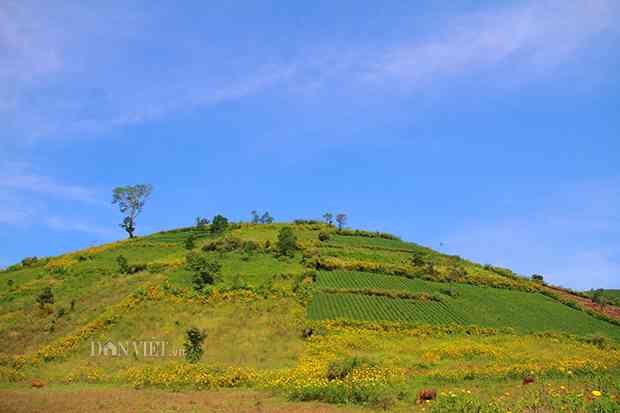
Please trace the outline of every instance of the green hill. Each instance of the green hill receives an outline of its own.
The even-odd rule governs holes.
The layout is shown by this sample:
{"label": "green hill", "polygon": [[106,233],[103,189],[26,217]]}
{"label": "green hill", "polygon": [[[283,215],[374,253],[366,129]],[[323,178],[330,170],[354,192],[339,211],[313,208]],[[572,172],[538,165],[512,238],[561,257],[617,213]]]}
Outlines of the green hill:
{"label": "green hill", "polygon": [[[387,403],[394,409],[412,404],[421,386],[456,386],[478,380],[490,386],[528,376],[549,380],[573,380],[577,386],[587,386],[591,377],[610,375],[609,390],[613,391],[618,380],[620,329],[618,322],[560,301],[541,284],[519,276],[507,269],[480,265],[456,256],[445,255],[388,234],[335,228],[312,220],[286,224],[231,224],[222,233],[212,233],[210,226],[180,229],[108,244],[56,257],[29,258],[0,272],[0,381],[17,384],[36,377],[57,384],[82,383],[187,388],[237,387],[266,390],[295,401],[315,400],[376,405]],[[192,326],[207,333],[200,362],[191,364],[169,352],[184,348],[188,331]],[[166,358],[131,350],[132,343],[154,342],[166,344]],[[112,357],[96,354],[101,343],[129,345],[128,353]],[[203,285],[195,279],[201,265],[210,265],[216,282]],[[295,250],[287,251],[281,233],[284,227],[292,228]],[[54,303],[40,303],[45,288],[50,287]],[[520,403],[522,399],[507,398],[504,403]]]}

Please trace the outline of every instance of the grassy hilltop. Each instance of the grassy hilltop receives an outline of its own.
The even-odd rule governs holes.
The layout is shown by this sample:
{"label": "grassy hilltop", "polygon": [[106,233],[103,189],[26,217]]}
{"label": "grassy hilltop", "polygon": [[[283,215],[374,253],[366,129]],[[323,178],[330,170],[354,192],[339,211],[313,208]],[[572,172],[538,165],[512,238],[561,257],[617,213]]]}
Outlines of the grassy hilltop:
{"label": "grassy hilltop", "polygon": [[[22,403],[31,379],[43,380],[51,391],[114,391],[132,386],[166,399],[157,391],[234,388],[235,395],[259,392],[274,401],[273,410],[305,410],[304,400],[365,406],[371,409],[481,412],[532,411],[616,411],[620,376],[620,321],[571,300],[544,285],[501,268],[477,264],[455,256],[445,255],[387,234],[344,229],[310,220],[287,224],[233,224],[214,232],[210,226],[174,230],[99,246],[53,258],[31,258],[0,272],[0,378],[6,391],[5,411]],[[91,356],[93,342],[165,341],[169,349],[184,348],[188,330],[193,327],[207,333],[199,363],[189,363],[183,357]],[[216,263],[214,283],[197,284],[196,270],[188,261]],[[415,405],[420,389],[438,389],[437,401]],[[284,251],[279,237],[284,228],[292,228],[294,249]],[[54,300],[39,298],[49,286]],[[535,382],[525,387],[521,383],[526,376]],[[261,411],[253,405],[245,406],[243,411]],[[187,411],[203,411],[193,406]]]}

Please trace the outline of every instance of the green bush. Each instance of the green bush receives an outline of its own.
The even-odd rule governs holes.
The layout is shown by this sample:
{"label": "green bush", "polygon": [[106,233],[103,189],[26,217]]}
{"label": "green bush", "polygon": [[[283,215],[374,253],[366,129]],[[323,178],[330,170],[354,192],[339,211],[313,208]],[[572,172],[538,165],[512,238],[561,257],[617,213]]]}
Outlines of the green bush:
{"label": "green bush", "polygon": [[220,234],[224,232],[228,227],[229,223],[227,218],[223,216],[218,214],[213,218],[210,230],[214,234]]}
{"label": "green bush", "polygon": [[23,267],[31,267],[37,264],[39,260],[38,257],[34,256],[30,257],[27,257],[23,259],[22,259],[21,263]]}
{"label": "green bush", "polygon": [[328,232],[322,231],[320,233],[319,231],[318,237],[319,241],[324,242],[329,241],[331,237],[330,236]]}
{"label": "green bush", "polygon": [[183,345],[184,347],[186,360],[191,363],[197,363],[203,355],[202,342],[206,339],[207,335],[206,331],[199,329],[195,327],[191,327],[186,332],[186,339]]}
{"label": "green bush", "polygon": [[199,291],[203,289],[207,285],[214,284],[217,276],[221,268],[221,264],[217,261],[211,260],[207,257],[201,254],[194,252],[190,252],[186,257],[186,261],[185,268],[193,273],[193,277],[192,281],[195,289]]}
{"label": "green bush", "polygon": [[185,239],[184,244],[185,249],[190,250],[194,249],[195,247],[195,242],[197,238],[198,237],[194,234],[191,234]]}
{"label": "green bush", "polygon": [[330,362],[328,366],[326,371],[325,376],[329,381],[336,380],[344,380],[348,376],[349,376],[354,369],[358,369],[364,367],[371,367],[375,364],[365,358],[357,357],[350,357]]}
{"label": "green bush", "polygon": [[293,256],[295,251],[297,250],[297,238],[293,231],[290,227],[284,227],[279,231],[278,236],[277,244],[276,246],[279,253],[284,256]]}
{"label": "green bush", "polygon": [[44,288],[42,292],[38,295],[36,300],[40,307],[40,308],[44,308],[45,304],[53,304],[54,302],[54,296],[50,286]]}
{"label": "green bush", "polygon": [[128,274],[129,272],[129,265],[127,260],[123,255],[119,255],[116,259],[117,264],[119,272],[123,274]]}

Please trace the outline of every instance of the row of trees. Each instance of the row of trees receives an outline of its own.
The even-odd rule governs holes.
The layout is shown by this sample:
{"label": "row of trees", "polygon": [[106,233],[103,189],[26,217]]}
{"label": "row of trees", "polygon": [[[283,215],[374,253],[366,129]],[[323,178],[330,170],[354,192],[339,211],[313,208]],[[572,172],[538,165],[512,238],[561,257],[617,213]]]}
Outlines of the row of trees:
{"label": "row of trees", "polygon": [[[347,221],[347,215],[343,213],[338,213],[335,218],[338,225],[338,228],[341,229],[346,225]],[[328,212],[327,212],[323,214],[323,218],[326,223],[330,225],[334,224],[333,223],[333,219],[334,217],[332,213]]]}
{"label": "row of trees", "polygon": [[[146,202],[151,196],[153,189],[152,185],[148,184],[139,184],[137,185],[120,186],[114,189],[112,195],[112,205],[118,205],[121,213],[125,215],[120,225],[128,234],[129,238],[134,238],[134,234],[136,229],[136,219],[141,213]],[[252,218],[251,222],[255,224],[271,224],[274,220],[272,216],[267,212],[260,214],[255,210],[251,211]],[[211,225],[212,232],[222,232],[228,224],[228,220],[224,217],[220,215],[215,216]],[[343,213],[339,213],[334,216],[340,230],[347,224],[347,215]],[[196,217],[196,227],[203,228],[207,226],[211,222],[206,218]],[[329,226],[333,224],[334,214],[327,212],[322,215],[324,220]]]}

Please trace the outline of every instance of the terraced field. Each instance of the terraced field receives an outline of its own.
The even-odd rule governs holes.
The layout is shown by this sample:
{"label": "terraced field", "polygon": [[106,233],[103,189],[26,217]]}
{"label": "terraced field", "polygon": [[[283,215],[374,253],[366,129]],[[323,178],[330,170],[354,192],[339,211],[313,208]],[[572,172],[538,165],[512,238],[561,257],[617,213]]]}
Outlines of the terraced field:
{"label": "terraced field", "polygon": [[308,317],[315,320],[334,319],[343,319],[378,321],[403,321],[411,323],[428,324],[442,324],[457,323],[462,324],[464,321],[442,302],[402,299],[395,299],[383,297],[351,294],[329,294],[321,293],[316,296],[308,309]]}
{"label": "terraced field", "polygon": [[[312,302],[308,312],[309,317],[318,319],[333,318],[348,318],[358,320],[398,320],[416,323],[428,323],[432,324],[454,322],[491,327],[509,327],[524,333],[554,330],[578,334],[599,334],[620,339],[620,327],[594,318],[583,312],[571,308],[541,294],[511,290],[461,284],[454,284],[452,288],[456,293],[456,297],[444,296],[444,303],[435,303],[434,307],[427,302],[413,304],[395,303],[393,299],[384,297],[360,297],[354,298],[332,294],[328,297],[319,293]],[[449,289],[448,284],[402,277],[360,272],[336,271],[319,272],[316,284],[318,288],[343,289],[372,289],[395,290],[418,293],[422,292],[437,293]],[[433,310],[436,314],[425,314]],[[381,300],[367,300],[370,298]]]}

